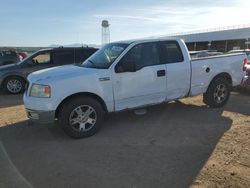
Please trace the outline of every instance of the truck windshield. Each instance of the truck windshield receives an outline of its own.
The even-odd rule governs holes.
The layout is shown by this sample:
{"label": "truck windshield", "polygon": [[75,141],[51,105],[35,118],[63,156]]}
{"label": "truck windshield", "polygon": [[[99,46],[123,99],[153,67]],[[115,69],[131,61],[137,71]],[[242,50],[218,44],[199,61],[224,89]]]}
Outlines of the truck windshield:
{"label": "truck windshield", "polygon": [[110,67],[110,66],[120,55],[127,47],[130,44],[122,43],[111,43],[106,45],[91,56],[85,61],[81,64],[82,67],[93,68],[106,69]]}

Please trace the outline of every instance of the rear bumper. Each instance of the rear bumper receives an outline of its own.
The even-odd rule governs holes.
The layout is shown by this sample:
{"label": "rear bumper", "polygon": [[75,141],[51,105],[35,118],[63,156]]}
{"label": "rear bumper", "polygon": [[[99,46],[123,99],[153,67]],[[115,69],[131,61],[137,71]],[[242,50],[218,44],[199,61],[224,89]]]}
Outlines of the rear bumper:
{"label": "rear bumper", "polygon": [[55,118],[55,111],[40,111],[28,109],[26,109],[27,116],[30,120],[30,121],[41,124],[46,124],[53,123]]}

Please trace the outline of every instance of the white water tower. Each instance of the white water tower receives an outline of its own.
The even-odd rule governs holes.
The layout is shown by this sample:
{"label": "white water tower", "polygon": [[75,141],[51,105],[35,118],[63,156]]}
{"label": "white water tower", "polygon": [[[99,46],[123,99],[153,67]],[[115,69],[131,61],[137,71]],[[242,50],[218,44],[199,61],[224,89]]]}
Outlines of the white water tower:
{"label": "white water tower", "polygon": [[103,20],[102,23],[102,46],[104,46],[106,44],[110,43],[110,37],[109,24],[108,20]]}

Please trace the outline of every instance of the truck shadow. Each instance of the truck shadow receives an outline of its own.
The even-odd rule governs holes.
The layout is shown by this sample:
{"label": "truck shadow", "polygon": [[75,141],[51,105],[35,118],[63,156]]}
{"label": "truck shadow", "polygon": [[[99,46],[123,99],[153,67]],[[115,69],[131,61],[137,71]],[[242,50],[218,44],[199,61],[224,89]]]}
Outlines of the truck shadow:
{"label": "truck shadow", "polygon": [[10,95],[4,94],[0,92],[0,108],[4,108],[16,106],[21,105],[23,104],[23,100],[22,99],[23,95],[22,94],[18,95]]}
{"label": "truck shadow", "polygon": [[22,175],[35,187],[84,187],[186,187],[190,186],[193,181],[208,159],[222,136],[231,127],[232,123],[231,119],[222,115],[224,109],[210,109],[205,106],[197,106],[180,102],[166,104],[149,108],[146,115],[138,116],[129,111],[115,114],[108,115],[100,132],[92,137],[86,139],[74,140],[67,137],[57,125],[53,126],[49,125],[30,125],[26,121],[0,128],[0,139],[13,163]]}
{"label": "truck shadow", "polygon": [[249,116],[250,114],[250,93],[248,92],[233,92],[230,97],[230,99],[226,106],[224,108],[225,111],[227,111]]}

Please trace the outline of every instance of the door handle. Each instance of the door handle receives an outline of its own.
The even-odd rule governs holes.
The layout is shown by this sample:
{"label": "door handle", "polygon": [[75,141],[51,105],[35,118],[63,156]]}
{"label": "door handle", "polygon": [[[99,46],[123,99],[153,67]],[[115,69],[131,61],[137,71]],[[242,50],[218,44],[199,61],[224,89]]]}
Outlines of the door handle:
{"label": "door handle", "polygon": [[158,70],[157,73],[157,77],[161,77],[166,75],[166,71],[164,70]]}

